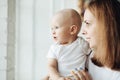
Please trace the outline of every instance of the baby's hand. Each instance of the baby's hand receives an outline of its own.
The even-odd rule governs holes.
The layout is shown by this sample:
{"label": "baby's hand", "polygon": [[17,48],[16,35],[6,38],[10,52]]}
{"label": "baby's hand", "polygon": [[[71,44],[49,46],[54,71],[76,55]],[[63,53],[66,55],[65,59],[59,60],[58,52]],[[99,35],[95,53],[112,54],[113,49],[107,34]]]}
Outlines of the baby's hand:
{"label": "baby's hand", "polygon": [[73,80],[71,78],[67,77],[61,77],[57,80]]}
{"label": "baby's hand", "polygon": [[72,80],[72,79],[68,77],[66,78],[64,79],[66,80]]}
{"label": "baby's hand", "polygon": [[71,80],[63,77],[60,77],[56,80]]}
{"label": "baby's hand", "polygon": [[69,74],[66,78],[66,80],[75,80],[74,76],[71,74]]}
{"label": "baby's hand", "polygon": [[75,71],[71,71],[71,73],[74,77],[75,80],[92,80],[90,75],[84,70],[79,70]]}

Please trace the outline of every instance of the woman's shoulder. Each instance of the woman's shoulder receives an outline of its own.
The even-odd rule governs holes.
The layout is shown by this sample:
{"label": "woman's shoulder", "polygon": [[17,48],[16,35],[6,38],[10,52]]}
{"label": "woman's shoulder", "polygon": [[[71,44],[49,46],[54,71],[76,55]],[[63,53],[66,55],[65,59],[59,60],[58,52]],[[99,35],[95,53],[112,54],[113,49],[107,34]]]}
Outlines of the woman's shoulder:
{"label": "woman's shoulder", "polygon": [[89,72],[93,79],[94,80],[120,80],[120,71],[113,70],[107,67],[101,67],[97,66],[93,63],[92,63],[91,59],[89,59],[89,63],[88,68]]}

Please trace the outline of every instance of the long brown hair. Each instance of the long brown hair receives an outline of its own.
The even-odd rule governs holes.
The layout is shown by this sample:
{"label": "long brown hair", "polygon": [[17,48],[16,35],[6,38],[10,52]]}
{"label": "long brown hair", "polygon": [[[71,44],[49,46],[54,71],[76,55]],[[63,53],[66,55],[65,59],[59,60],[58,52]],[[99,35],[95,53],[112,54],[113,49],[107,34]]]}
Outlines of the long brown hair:
{"label": "long brown hair", "polygon": [[82,20],[83,20],[84,12],[86,7],[89,2],[89,0],[78,0],[78,5],[77,3],[78,7],[78,11]]}
{"label": "long brown hair", "polygon": [[106,45],[105,51],[107,52],[103,53],[99,53],[99,54],[97,53],[96,55],[96,52],[92,59],[93,63],[99,66],[107,66],[112,69],[116,70],[120,70],[120,2],[119,2],[116,0],[91,0],[91,1],[88,5],[87,9],[89,9],[93,14],[99,22],[97,22],[103,25],[101,26],[103,26],[105,30],[104,29],[105,33],[104,31],[105,34],[106,44],[102,44],[105,45]]}

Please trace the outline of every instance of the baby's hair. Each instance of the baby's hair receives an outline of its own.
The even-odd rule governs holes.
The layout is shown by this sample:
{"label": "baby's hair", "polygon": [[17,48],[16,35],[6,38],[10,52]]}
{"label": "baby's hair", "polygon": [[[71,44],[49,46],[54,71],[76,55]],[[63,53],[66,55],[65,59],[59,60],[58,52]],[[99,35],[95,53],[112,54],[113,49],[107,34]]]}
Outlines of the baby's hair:
{"label": "baby's hair", "polygon": [[72,9],[63,9],[61,10],[56,13],[55,14],[53,17],[54,20],[56,17],[60,19],[57,19],[62,22],[62,26],[64,24],[67,26],[76,26],[76,30],[77,30],[75,34],[75,35],[79,33],[81,28],[82,22],[81,18],[79,14],[76,10]]}
{"label": "baby's hair", "polygon": [[76,10],[72,9],[64,9],[60,11],[55,14],[61,14],[64,18],[69,17],[69,21],[71,24],[72,25],[76,25],[80,30],[82,22],[81,18],[79,14]]}
{"label": "baby's hair", "polygon": [[72,21],[74,25],[79,26],[77,27],[81,27],[82,22],[79,14],[76,10],[72,9],[71,10],[71,15],[73,19],[72,20],[74,21]]}

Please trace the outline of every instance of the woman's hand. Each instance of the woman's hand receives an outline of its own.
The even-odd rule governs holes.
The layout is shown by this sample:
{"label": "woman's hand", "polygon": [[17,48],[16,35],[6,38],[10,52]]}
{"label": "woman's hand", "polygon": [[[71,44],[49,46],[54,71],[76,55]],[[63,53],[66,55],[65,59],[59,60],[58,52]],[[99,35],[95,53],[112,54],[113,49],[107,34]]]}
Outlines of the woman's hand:
{"label": "woman's hand", "polygon": [[83,70],[78,70],[80,71],[74,71],[76,72],[72,71],[71,73],[75,79],[76,80],[92,80],[89,74],[87,74],[89,73]]}

